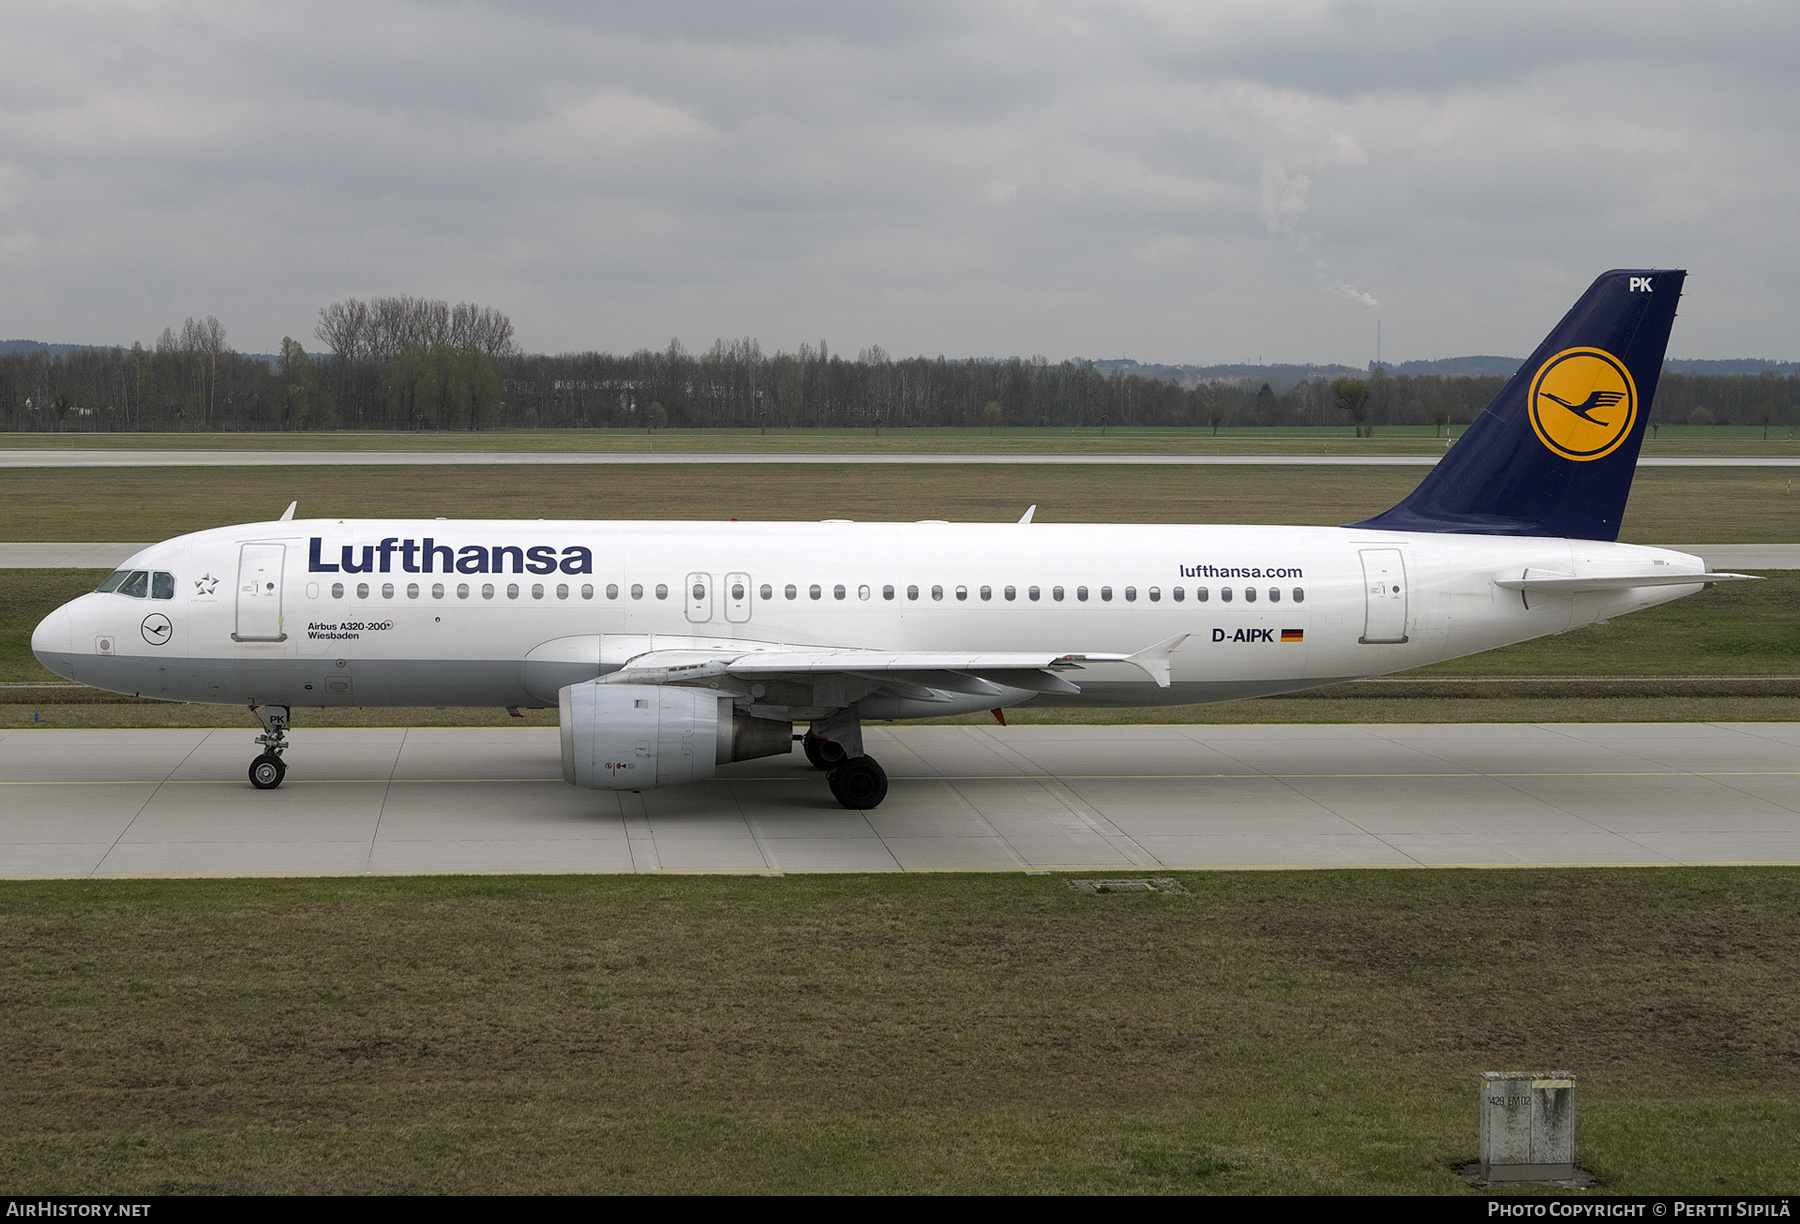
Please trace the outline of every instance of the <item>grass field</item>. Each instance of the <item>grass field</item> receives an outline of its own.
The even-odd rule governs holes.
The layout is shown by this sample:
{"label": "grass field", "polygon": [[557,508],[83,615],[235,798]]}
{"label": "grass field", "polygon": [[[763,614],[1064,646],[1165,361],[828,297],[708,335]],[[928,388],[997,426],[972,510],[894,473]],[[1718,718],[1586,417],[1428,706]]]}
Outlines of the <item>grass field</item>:
{"label": "grass field", "polygon": [[[1381,426],[1372,437],[1357,439],[1349,425],[1339,427],[1221,428],[1217,437],[1207,428],[1100,427],[921,428],[676,429],[655,431],[611,429],[432,432],[335,431],[292,433],[0,433],[0,449],[421,450],[837,452],[1125,453],[1266,454],[1299,453],[1435,454],[1445,450],[1446,439],[1429,426]],[[1800,455],[1800,441],[1787,425],[1765,434],[1760,426],[1665,426],[1643,445],[1645,455]]]}
{"label": "grass field", "polygon": [[[189,531],[275,517],[294,499],[300,516],[814,520],[818,519],[1012,521],[1035,503],[1038,522],[1340,524],[1380,512],[1407,495],[1426,474],[1422,468],[1155,467],[787,466],[721,464],[708,466],[342,467],[159,469],[0,469],[0,541],[158,540]],[[1646,469],[1637,475],[1620,537],[1636,544],[1789,542],[1800,538],[1800,497],[1793,472],[1772,468]]]}
{"label": "grass field", "polygon": [[1800,872],[1778,869],[1191,874],[1189,894],[1078,895],[1056,876],[580,877],[12,883],[0,885],[1,1181],[10,1193],[567,1192],[1468,1193],[1453,1170],[1477,1153],[1476,1075],[1483,1070],[1570,1068],[1578,1075],[1577,1157],[1611,1193],[1790,1192],[1800,1160],[1800,1014],[1791,974],[1800,952]]}

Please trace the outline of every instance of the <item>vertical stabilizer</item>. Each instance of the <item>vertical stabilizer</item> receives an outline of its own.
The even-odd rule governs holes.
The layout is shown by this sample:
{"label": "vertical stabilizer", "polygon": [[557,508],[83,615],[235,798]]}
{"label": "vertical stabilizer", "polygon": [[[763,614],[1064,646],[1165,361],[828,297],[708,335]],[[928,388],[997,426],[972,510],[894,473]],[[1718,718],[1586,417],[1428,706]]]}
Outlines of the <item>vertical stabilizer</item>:
{"label": "vertical stabilizer", "polygon": [[1420,485],[1394,508],[1352,526],[1411,531],[1538,536],[1616,540],[1685,274],[1682,270],[1614,270],[1601,275]]}

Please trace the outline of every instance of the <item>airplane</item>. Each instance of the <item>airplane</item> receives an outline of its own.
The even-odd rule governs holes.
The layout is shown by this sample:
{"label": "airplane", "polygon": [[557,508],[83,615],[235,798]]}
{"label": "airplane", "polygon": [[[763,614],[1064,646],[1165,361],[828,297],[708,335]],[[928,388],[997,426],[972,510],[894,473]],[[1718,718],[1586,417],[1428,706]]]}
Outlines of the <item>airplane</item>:
{"label": "airplane", "polygon": [[1678,270],[1614,270],[1601,275],[1416,489],[1392,509],[1343,527],[1090,525],[943,523],[374,520],[282,518],[184,535],[142,550],[92,591],[54,611],[33,631],[32,651],[53,673],[109,691],[180,701],[248,705],[264,726],[248,776],[258,790],[280,786],[294,708],[479,705],[559,709],[563,777],[580,788],[639,791],[701,781],[726,764],[802,750],[844,808],[873,809],[888,793],[887,773],[864,749],[862,724],[1033,706],[1151,706],[1223,701],[1283,693],[1422,666],[1593,623],[1747,576],[1709,572],[1699,556],[1615,542],[1685,274]]}

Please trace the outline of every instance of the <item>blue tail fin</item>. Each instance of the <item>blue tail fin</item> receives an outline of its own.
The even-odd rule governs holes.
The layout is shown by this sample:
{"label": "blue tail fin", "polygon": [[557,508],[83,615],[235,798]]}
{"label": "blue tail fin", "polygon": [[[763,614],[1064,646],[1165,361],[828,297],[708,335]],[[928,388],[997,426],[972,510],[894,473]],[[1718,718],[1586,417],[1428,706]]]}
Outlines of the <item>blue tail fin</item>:
{"label": "blue tail fin", "polygon": [[1616,540],[1686,272],[1614,270],[1601,275],[1427,477],[1409,496],[1390,510],[1350,526],[1410,531],[1517,535]]}

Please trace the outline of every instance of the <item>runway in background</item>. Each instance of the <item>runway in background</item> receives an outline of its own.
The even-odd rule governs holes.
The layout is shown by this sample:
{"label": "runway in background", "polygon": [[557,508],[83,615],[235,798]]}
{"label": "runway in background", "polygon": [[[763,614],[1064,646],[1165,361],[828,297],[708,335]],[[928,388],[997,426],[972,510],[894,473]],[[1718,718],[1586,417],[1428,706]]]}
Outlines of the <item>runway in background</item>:
{"label": "runway in background", "polygon": [[[1438,455],[1326,454],[1258,455],[1116,453],[1112,454],[931,452],[770,452],[480,451],[428,450],[386,451],[202,449],[182,450],[56,450],[0,449],[0,468],[284,467],[298,466],[691,465],[742,464],[833,465],[1273,466],[1428,467],[1438,463]],[[1638,467],[1800,467],[1800,456],[1660,456],[1639,458]]]}

